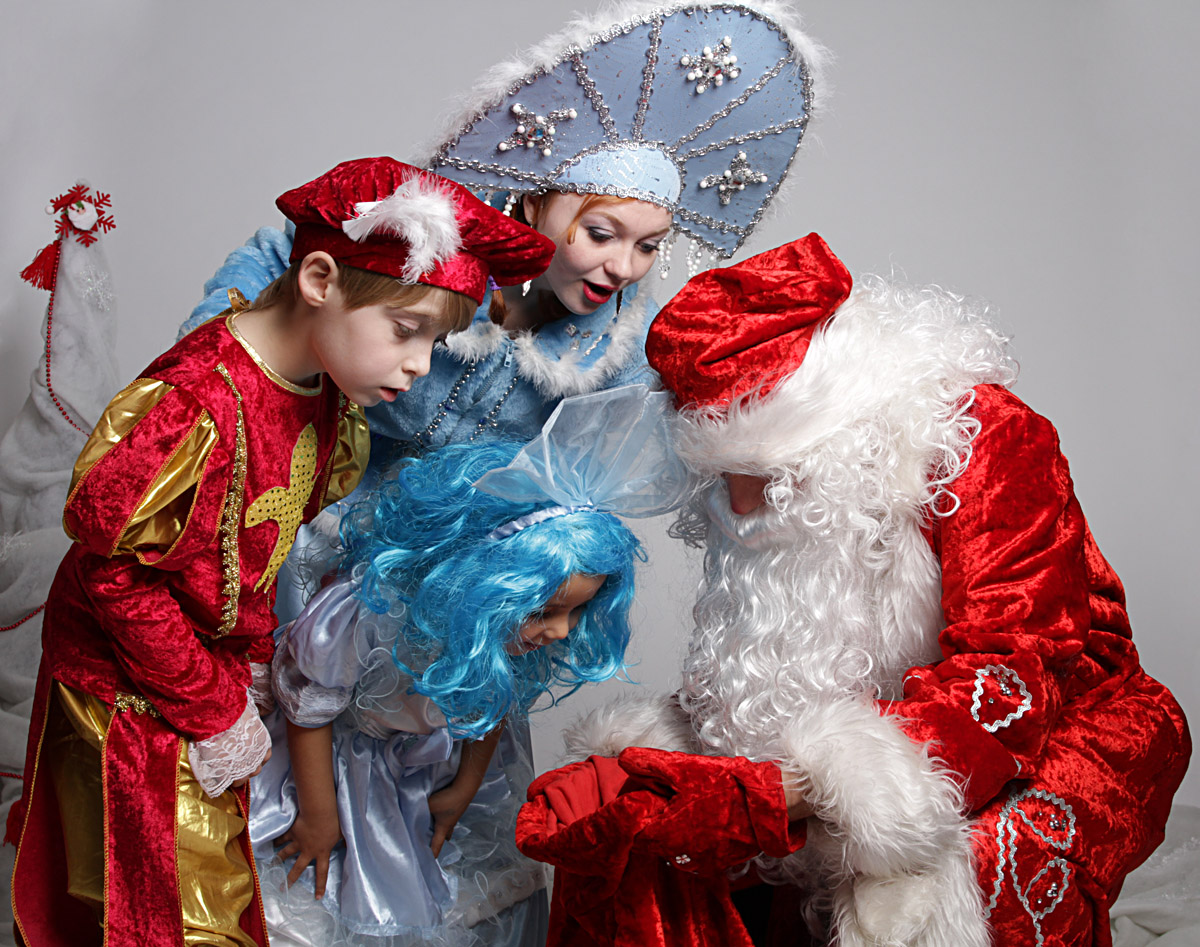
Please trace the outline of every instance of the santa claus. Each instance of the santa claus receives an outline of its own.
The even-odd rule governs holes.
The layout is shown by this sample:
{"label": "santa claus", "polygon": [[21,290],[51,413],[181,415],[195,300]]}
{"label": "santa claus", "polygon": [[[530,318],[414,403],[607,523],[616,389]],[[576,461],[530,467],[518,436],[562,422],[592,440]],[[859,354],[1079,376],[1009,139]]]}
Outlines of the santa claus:
{"label": "santa claus", "polygon": [[851,275],[818,236],[812,235],[730,267],[700,274],[657,316],[646,349],[679,407],[678,446],[698,484],[675,530],[708,551],[681,691],[675,698],[608,708],[576,726],[569,745],[600,756],[546,775],[533,786],[520,831],[526,849],[560,865],[552,928],[561,943],[750,943],[728,899],[730,872],[745,860],[805,910],[774,913],[793,941],[805,932],[820,944],[943,947],[1109,944],[1107,912],[1125,876],[1156,847],[1191,750],[1186,721],[1171,693],[1143,672],[1131,636],[1121,583],[1098,549],[1078,503],[1054,428],[1008,390],[1017,373],[1006,342],[981,307],[935,287],[915,288]]}

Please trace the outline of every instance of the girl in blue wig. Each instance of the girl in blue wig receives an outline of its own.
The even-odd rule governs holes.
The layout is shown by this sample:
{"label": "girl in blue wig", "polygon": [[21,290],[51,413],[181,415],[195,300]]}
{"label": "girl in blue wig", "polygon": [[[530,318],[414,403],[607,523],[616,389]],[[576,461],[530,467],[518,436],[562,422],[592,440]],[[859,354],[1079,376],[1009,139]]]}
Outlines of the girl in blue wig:
{"label": "girl in blue wig", "polygon": [[528,930],[528,918],[516,916],[541,904],[527,895],[542,882],[535,866],[516,851],[510,830],[529,775],[508,732],[544,693],[553,701],[585,683],[605,680],[623,669],[636,559],[644,558],[639,541],[615,514],[650,515],[672,507],[683,478],[662,437],[664,395],[635,386],[567,400],[532,444],[455,445],[394,466],[377,490],[342,519],[340,576],[316,595],[299,617],[279,632],[272,684],[281,713],[272,718],[273,756],[253,783],[252,833],[263,879],[264,903],[273,944],[376,944],[506,942],[496,925]]}

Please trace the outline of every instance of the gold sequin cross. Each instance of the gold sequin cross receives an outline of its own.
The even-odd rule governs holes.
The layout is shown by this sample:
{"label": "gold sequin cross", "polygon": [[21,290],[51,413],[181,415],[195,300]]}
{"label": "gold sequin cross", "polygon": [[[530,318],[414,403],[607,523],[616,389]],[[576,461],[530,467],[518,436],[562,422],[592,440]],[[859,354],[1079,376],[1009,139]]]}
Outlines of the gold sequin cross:
{"label": "gold sequin cross", "polygon": [[280,529],[277,541],[265,571],[254,588],[258,592],[272,581],[283,564],[293,543],[305,509],[310,499],[315,477],[318,438],[313,425],[309,424],[301,432],[292,454],[289,484],[287,488],[279,486],[268,489],[247,508],[245,522],[248,528],[269,520],[276,521]]}

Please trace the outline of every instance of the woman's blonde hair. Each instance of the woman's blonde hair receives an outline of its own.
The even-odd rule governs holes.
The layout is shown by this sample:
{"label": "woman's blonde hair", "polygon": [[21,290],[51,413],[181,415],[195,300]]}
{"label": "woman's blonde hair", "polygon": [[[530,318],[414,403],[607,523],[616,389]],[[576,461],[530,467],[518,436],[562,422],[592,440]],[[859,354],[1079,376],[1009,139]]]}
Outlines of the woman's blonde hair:
{"label": "woman's blonde hair", "polygon": [[[635,201],[637,199],[597,194],[586,194],[566,230],[567,242],[574,243],[578,225],[583,215],[597,206],[606,206]],[[538,221],[543,218],[552,199],[562,196],[563,192],[549,191],[535,197],[532,219],[525,220],[524,202],[519,202],[514,209],[514,218],[537,230]]]}

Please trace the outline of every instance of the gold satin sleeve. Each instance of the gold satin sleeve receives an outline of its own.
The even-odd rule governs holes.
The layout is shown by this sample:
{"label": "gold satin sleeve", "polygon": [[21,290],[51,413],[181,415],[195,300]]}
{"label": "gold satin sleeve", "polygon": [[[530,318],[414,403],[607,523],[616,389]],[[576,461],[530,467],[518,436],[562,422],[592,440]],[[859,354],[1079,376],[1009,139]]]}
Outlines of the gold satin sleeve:
{"label": "gold satin sleeve", "polygon": [[331,472],[322,506],[329,505],[345,497],[358,485],[368,464],[370,449],[370,441],[368,423],[362,408],[350,401],[346,413],[339,425],[339,435],[332,459]]}
{"label": "gold satin sleeve", "polygon": [[[200,411],[196,421],[132,513],[112,554],[133,554],[142,546],[168,551],[182,534],[191,510],[195,489],[199,483],[211,452],[219,438],[215,424],[207,411]],[[75,464],[69,496],[73,496],[79,483],[174,387],[155,379],[143,378],[137,380],[118,393],[106,408]],[[77,540],[68,528],[68,535]]]}

